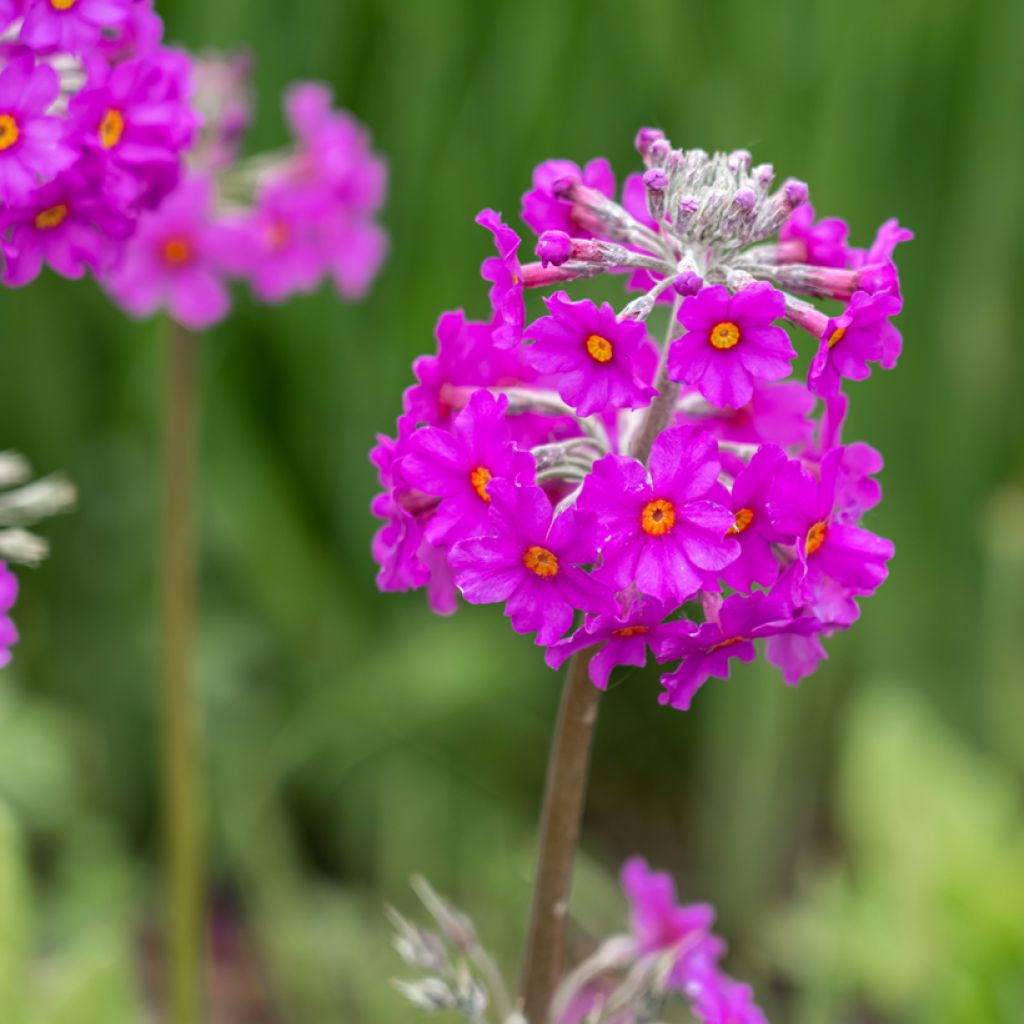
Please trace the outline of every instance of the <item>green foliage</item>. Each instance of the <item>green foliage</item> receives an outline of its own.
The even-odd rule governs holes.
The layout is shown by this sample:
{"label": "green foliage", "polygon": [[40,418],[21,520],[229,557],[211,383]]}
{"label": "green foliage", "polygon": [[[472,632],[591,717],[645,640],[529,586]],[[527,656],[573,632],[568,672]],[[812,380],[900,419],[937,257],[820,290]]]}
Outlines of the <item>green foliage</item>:
{"label": "green foliage", "polygon": [[935,718],[912,692],[887,686],[862,695],[853,708],[845,737],[838,810],[845,852],[841,862],[813,871],[803,884],[801,904],[784,915],[770,946],[801,986],[807,1021],[826,1019],[821,1011],[859,1002],[894,1019],[931,1024],[969,1024],[981,1020],[1009,1024],[1024,1015],[1024,874],[1024,806],[1016,780],[996,763],[968,747]]}

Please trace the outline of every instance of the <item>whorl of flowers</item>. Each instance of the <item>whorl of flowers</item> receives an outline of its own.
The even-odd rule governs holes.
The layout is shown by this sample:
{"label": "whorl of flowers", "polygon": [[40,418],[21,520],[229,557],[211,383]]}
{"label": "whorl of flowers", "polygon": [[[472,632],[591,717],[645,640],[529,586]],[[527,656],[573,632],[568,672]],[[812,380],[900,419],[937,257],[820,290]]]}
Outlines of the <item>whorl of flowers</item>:
{"label": "whorl of flowers", "polygon": [[210,56],[194,61],[195,103],[204,124],[196,147],[188,154],[188,175],[162,205],[145,217],[106,285],[113,298],[131,315],[146,315],[163,306],[183,325],[200,330],[222,319],[230,311],[229,278],[245,279],[258,301],[273,303],[313,289],[330,276],[343,298],[357,298],[367,291],[387,251],[387,237],[374,218],[385,197],[387,165],[371,151],[368,132],[347,112],[333,109],[330,88],[318,83],[300,83],[287,90],[284,106],[293,140],[286,150],[239,159],[238,153],[250,121],[249,62],[244,57],[222,58]]}
{"label": "whorl of flowers", "polygon": [[[481,268],[490,286],[491,317],[472,322],[460,311],[443,314],[437,325],[437,353],[416,359],[396,438],[382,437],[372,455],[384,489],[372,509],[385,523],[373,542],[382,590],[426,587],[434,610],[451,613],[458,601],[503,604],[516,632],[535,634],[553,668],[575,651],[595,647],[590,678],[603,688],[616,665],[644,665],[649,648],[664,665],[662,702],[685,710],[708,677],[727,678],[732,660],[753,661],[758,639],[790,685],[812,672],[825,654],[821,640],[857,620],[859,598],[872,594],[886,577],[894,546],[860,524],[880,500],[881,455],[867,444],[840,439],[848,404],[841,385],[895,365],[902,341],[891,321],[903,305],[892,251],[912,234],[889,220],[866,251],[848,247],[846,224],[834,218],[815,223],[805,183],[790,179],[774,190],[771,166],[752,166],[750,154],[676,150],[657,130],[643,129],[636,142],[647,169],[626,179],[619,203],[608,162],[540,164],[523,202],[523,219],[538,235],[537,262],[520,262],[520,235],[489,209],[477,219],[493,236],[497,251]],[[562,290],[609,272],[638,295],[618,307]],[[526,292],[552,288],[540,317],[527,316]],[[806,382],[793,375],[799,349],[810,360]],[[839,300],[830,315],[807,299]]]}
{"label": "whorl of flowers", "polygon": [[[678,905],[674,881],[668,874],[650,871],[644,860],[634,857],[622,867],[621,884],[630,906],[630,932],[609,937],[562,981],[550,1013],[551,1024],[638,1024],[661,1019],[662,1009],[672,999],[682,999],[700,1024],[767,1024],[767,1018],[755,1003],[751,986],[734,980],[720,968],[727,944],[711,931],[716,911],[707,904]],[[515,1008],[498,967],[482,945],[471,919],[439,897],[423,879],[414,879],[413,886],[432,917],[437,930],[420,927],[393,910],[388,911],[395,930],[394,947],[404,962],[421,975],[414,980],[395,981],[394,986],[412,1005],[428,1013],[451,1011],[476,1024],[526,1024]]]}
{"label": "whorl of flowers", "polygon": [[197,118],[189,103],[190,60],[185,53],[162,45],[162,25],[149,0],[0,0],[0,241],[4,257],[3,282],[16,287],[35,279],[44,263],[64,277],[81,278],[87,270],[102,276],[118,263],[124,243],[147,210],[152,210],[178,184],[183,150],[194,140]]}

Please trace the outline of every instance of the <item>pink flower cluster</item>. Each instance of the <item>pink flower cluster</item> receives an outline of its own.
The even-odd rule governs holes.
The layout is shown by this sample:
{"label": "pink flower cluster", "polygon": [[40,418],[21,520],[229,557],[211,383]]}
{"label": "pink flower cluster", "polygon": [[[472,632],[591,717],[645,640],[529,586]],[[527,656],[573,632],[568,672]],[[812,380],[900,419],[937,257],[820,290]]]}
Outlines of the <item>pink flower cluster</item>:
{"label": "pink flower cluster", "polygon": [[198,121],[189,103],[189,59],[185,54],[162,45],[162,25],[149,0],[0,0],[0,246],[4,256],[3,282],[17,287],[34,279],[45,263],[65,277],[79,278],[88,270],[101,276],[114,265],[140,217],[153,208],[178,184],[182,151],[192,143]]}
{"label": "pink flower cluster", "polygon": [[144,216],[119,265],[105,282],[110,295],[131,315],[144,316],[166,306],[176,320],[193,329],[207,328],[227,315],[230,305],[228,278],[246,280],[258,301],[274,303],[315,288],[328,275],[344,298],[357,298],[366,292],[387,253],[387,236],[373,218],[383,202],[387,180],[386,164],[370,150],[368,133],[349,113],[332,109],[332,93],[324,84],[304,83],[289,89],[284,104],[294,141],[286,151],[236,160],[237,149],[248,123],[247,61],[197,62],[197,104],[206,114],[199,145],[190,156],[190,174],[159,208]]}
{"label": "pink flower cluster", "polygon": [[[861,525],[880,499],[881,455],[867,444],[840,439],[848,403],[839,386],[895,364],[901,337],[890,321],[903,305],[892,251],[911,234],[890,220],[867,251],[848,248],[842,221],[814,222],[806,184],[790,179],[775,191],[771,166],[753,166],[747,151],[719,154],[673,149],[660,132],[644,129],[636,140],[647,169],[626,179],[620,204],[607,162],[550,161],[537,168],[522,217],[538,235],[536,263],[520,261],[520,236],[492,210],[479,214],[498,251],[481,268],[490,293],[490,319],[472,322],[460,311],[443,314],[437,326],[437,353],[417,359],[395,439],[382,437],[372,455],[383,485],[372,511],[385,522],[373,542],[382,590],[426,587],[434,610],[449,614],[461,596],[470,603],[501,603],[516,632],[535,634],[553,668],[575,652],[591,649],[590,678],[603,689],[616,665],[644,666],[650,651],[665,667],[661,701],[685,710],[708,677],[727,678],[733,660],[751,661],[758,639],[790,685],[812,672],[825,655],[822,639],[850,626],[859,616],[858,599],[873,593],[886,577],[894,546]],[[557,290],[545,296],[543,316],[527,315],[528,291],[579,284],[604,273],[616,274],[636,296],[619,308]],[[793,377],[798,348],[810,348],[807,381]],[[843,301],[837,316],[819,310],[807,297]]]}
{"label": "pink flower cluster", "polygon": [[[612,959],[620,973],[646,960],[665,961],[664,995],[676,994],[687,1000],[694,1018],[704,1024],[767,1024],[767,1018],[753,1000],[752,988],[725,975],[718,964],[726,952],[726,943],[710,931],[716,914],[709,904],[677,905],[675,884],[669,874],[652,872],[643,858],[633,858],[624,865],[620,881],[630,904],[631,930],[626,942],[610,941],[606,947],[616,950]],[[558,1024],[581,1024],[616,989],[613,975],[600,974],[587,978],[581,986],[564,994]],[[636,1011],[627,1005],[615,1018],[616,1024],[635,1024]]]}

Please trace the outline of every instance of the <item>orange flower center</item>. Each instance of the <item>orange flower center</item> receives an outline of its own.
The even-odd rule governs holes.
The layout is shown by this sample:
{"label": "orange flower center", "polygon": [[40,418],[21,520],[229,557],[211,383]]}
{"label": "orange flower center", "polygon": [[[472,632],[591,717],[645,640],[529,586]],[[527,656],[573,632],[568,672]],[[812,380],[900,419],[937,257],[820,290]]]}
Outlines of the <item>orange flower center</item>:
{"label": "orange flower center", "polygon": [[17,123],[13,116],[6,114],[0,114],[0,151],[6,150],[15,144],[18,140],[20,136],[20,131]]}
{"label": "orange flower center", "polygon": [[645,533],[652,536],[660,536],[668,533],[674,528],[676,517],[674,503],[665,499],[656,499],[647,503],[643,509],[641,517],[641,525]]}
{"label": "orange flower center", "polygon": [[825,521],[820,521],[813,524],[808,531],[805,543],[805,556],[813,556],[821,547],[825,540],[827,535],[827,525]]}
{"label": "orange flower center", "polygon": [[478,496],[485,502],[489,503],[491,498],[487,490],[487,485],[492,478],[492,475],[488,468],[482,466],[478,466],[470,472],[470,482],[473,489]]}
{"label": "orange flower center", "polygon": [[168,264],[175,265],[180,265],[189,261],[192,255],[192,248],[190,244],[187,240],[179,238],[171,238],[164,243],[162,251],[164,259]]}
{"label": "orange flower center", "polygon": [[523,563],[525,567],[539,577],[548,578],[557,575],[559,571],[559,565],[557,557],[553,552],[540,546],[534,545],[527,549],[523,556]]}
{"label": "orange flower center", "polygon": [[711,653],[718,650],[743,642],[746,638],[742,636],[735,636],[721,641],[708,648],[707,653]]}
{"label": "orange flower center", "polygon": [[67,204],[61,203],[41,211],[35,216],[34,221],[35,227],[40,230],[46,230],[58,227],[67,217],[69,211]]}
{"label": "orange flower center", "polygon": [[755,518],[755,512],[753,508],[745,507],[738,510],[734,515],[734,524],[727,530],[727,536],[735,536],[740,534],[750,527]]}
{"label": "orange flower center", "polygon": [[99,135],[102,146],[106,149],[114,148],[120,142],[125,126],[124,117],[120,111],[110,108],[106,112],[99,126]]}
{"label": "orange flower center", "polygon": [[650,627],[643,625],[633,625],[613,630],[612,635],[617,637],[626,638],[647,634],[650,630]]}
{"label": "orange flower center", "polygon": [[290,237],[291,232],[288,223],[280,219],[275,219],[267,226],[266,233],[267,242],[269,247],[272,251],[278,251],[286,245]]}
{"label": "orange flower center", "polygon": [[736,323],[729,321],[717,323],[712,329],[709,338],[711,345],[719,350],[726,350],[731,349],[739,343],[741,335],[740,328]]}
{"label": "orange flower center", "polygon": [[845,327],[838,327],[833,333],[828,342],[828,348],[831,349],[842,339],[846,332],[847,328]]}
{"label": "orange flower center", "polygon": [[594,361],[603,364],[609,362],[613,356],[613,347],[611,342],[603,336],[595,334],[591,334],[586,338],[585,345],[588,353]]}
{"label": "orange flower center", "polygon": [[61,11],[66,11],[73,7],[77,2],[77,0],[50,0],[50,5],[55,9]]}

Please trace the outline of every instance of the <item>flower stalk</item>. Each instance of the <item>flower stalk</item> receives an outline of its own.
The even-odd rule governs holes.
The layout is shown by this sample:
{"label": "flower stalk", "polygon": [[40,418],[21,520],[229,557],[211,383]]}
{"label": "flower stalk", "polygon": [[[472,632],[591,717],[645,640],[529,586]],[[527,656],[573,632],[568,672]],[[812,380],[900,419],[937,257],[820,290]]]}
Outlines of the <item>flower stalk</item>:
{"label": "flower stalk", "polygon": [[573,868],[580,831],[601,692],[590,681],[588,674],[591,650],[574,655],[568,670],[549,760],[541,815],[538,861],[520,990],[524,1017],[532,1024],[542,1024],[545,1020],[564,969],[568,910]]}
{"label": "flower stalk", "polygon": [[197,1024],[201,1017],[201,978],[203,919],[202,810],[202,756],[199,707],[194,676],[196,601],[195,510],[198,401],[198,335],[170,320],[165,375],[163,472],[160,535],[160,653],[163,809],[164,817],[165,926],[168,1014],[169,1024]]}

